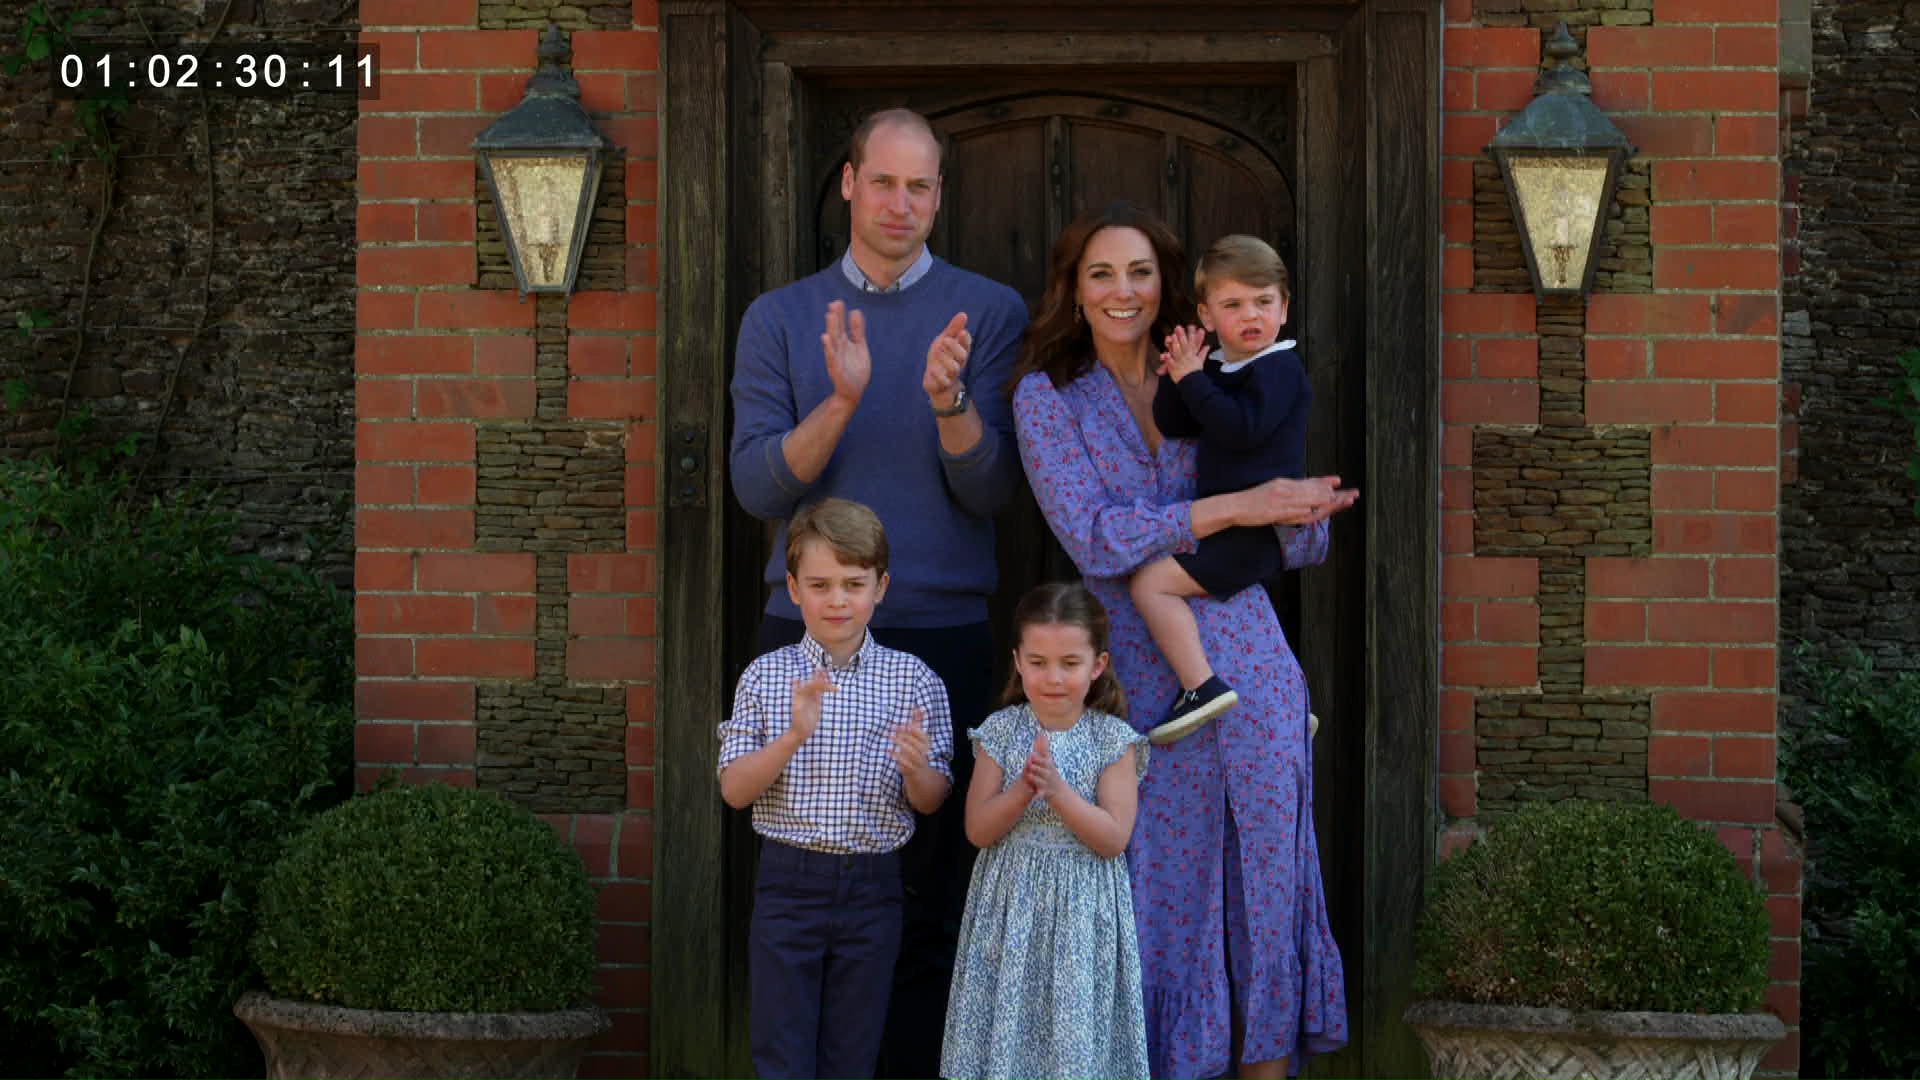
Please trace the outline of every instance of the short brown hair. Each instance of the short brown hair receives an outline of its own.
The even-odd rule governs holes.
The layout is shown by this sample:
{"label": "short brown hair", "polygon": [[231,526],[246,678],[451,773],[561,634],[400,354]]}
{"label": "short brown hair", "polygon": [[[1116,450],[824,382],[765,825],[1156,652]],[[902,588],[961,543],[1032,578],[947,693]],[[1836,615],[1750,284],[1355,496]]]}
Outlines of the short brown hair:
{"label": "short brown hair", "polygon": [[932,142],[936,150],[936,163],[944,171],[944,147],[928,120],[919,113],[907,108],[889,108],[872,113],[859,124],[850,138],[846,156],[849,165],[857,172],[863,162],[868,139],[878,128],[896,126],[920,131]]}
{"label": "short brown hair", "polygon": [[804,545],[810,541],[825,542],[843,564],[872,569],[883,575],[887,572],[889,555],[888,544],[882,523],[873,510],[861,503],[837,498],[826,498],[804,507],[789,521],[786,549],[786,564],[789,575],[796,576]]}
{"label": "short brown hair", "polygon": [[1243,234],[1234,234],[1219,238],[1195,266],[1194,291],[1199,302],[1205,303],[1210,281],[1226,280],[1257,289],[1276,286],[1281,300],[1290,300],[1290,276],[1284,261],[1274,248],[1259,238]]}

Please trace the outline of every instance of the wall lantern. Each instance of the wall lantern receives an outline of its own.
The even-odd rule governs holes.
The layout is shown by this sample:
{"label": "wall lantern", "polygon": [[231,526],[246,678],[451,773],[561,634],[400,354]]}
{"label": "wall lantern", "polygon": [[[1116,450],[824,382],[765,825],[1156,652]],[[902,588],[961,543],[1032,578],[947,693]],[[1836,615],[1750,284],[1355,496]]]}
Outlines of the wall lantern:
{"label": "wall lantern", "polygon": [[574,288],[604,162],[613,150],[579,103],[580,87],[564,66],[570,57],[570,45],[557,26],[550,25],[538,48],[539,69],[526,86],[523,100],[479,135],[472,143],[500,220],[521,296],[531,292],[570,293]]}
{"label": "wall lantern", "polygon": [[1539,74],[1534,98],[1516,120],[1498,133],[1487,148],[1499,165],[1526,254],[1527,263],[1537,296],[1582,295],[1590,291],[1595,267],[1594,253],[1613,199],[1622,163],[1634,150],[1625,136],[1592,101],[1589,76],[1570,65],[1580,50],[1562,21],[1545,48],[1558,66]]}

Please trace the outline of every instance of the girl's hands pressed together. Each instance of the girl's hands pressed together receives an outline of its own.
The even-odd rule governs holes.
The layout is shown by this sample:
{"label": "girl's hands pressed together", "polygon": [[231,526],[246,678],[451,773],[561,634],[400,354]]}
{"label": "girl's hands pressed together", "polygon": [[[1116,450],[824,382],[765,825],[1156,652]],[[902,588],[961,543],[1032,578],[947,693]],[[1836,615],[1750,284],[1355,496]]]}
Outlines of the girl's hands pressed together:
{"label": "girl's hands pressed together", "polygon": [[1022,780],[1036,798],[1047,798],[1055,794],[1063,781],[1052,755],[1047,733],[1043,730],[1037,734],[1031,751],[1023,769]]}

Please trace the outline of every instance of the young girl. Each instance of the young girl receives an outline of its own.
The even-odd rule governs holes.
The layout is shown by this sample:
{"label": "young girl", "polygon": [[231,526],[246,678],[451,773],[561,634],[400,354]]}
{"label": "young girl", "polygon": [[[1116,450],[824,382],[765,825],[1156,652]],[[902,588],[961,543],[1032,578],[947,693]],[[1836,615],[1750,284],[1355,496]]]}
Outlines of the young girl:
{"label": "young girl", "polygon": [[1014,610],[1014,670],[1001,709],[969,733],[978,751],[964,816],[968,838],[983,851],[973,870],[959,945],[941,1063],[944,1077],[1145,1077],[1148,1070],[1139,956],[1125,852],[1134,824],[1139,778],[1148,763],[1146,740],[1121,719],[1125,699],[1108,666],[1108,623],[1100,603],[1079,584],[1048,584],[1029,592]]}

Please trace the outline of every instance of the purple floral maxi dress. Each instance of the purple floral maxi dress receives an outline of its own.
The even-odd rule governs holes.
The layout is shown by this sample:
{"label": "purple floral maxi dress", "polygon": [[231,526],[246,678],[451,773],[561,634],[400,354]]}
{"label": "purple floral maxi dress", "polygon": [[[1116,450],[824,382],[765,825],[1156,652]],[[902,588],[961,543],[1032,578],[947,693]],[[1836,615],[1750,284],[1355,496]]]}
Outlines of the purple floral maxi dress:
{"label": "purple floral maxi dress", "polygon": [[[1231,1068],[1233,1011],[1242,1013],[1245,1062],[1287,1059],[1296,1074],[1307,1056],[1340,1048],[1347,1040],[1343,963],[1328,926],[1312,816],[1311,766],[1305,681],[1263,589],[1250,588],[1227,600],[1192,600],[1205,652],[1219,675],[1240,693],[1240,704],[1192,736],[1156,750],[1154,767],[1141,782],[1139,815],[1129,852],[1141,960],[1150,1070],[1154,1077],[1213,1077]],[[1097,366],[1059,391],[1044,374],[1029,374],[1015,389],[1014,408],[1020,451],[1031,487],[1049,524],[1111,619],[1113,667],[1128,697],[1131,723],[1142,732],[1164,715],[1179,687],[1131,600],[1126,579],[1134,570],[1164,555],[1195,550],[1189,509],[1195,486],[1195,444],[1171,439],[1152,454],[1109,373]],[[1288,566],[1318,564],[1326,555],[1325,523],[1286,532]]]}

